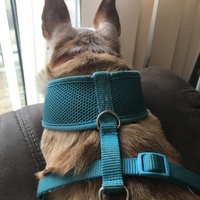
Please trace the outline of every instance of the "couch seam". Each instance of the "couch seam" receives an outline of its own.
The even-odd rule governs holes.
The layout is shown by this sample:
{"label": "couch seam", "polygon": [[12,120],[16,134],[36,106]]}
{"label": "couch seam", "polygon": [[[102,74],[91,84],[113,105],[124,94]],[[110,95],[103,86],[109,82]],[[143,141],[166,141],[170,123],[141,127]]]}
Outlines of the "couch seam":
{"label": "couch seam", "polygon": [[30,123],[27,117],[25,112],[22,111],[24,110],[20,110],[16,112],[16,115],[23,133],[23,135],[30,153],[34,162],[35,166],[37,170],[37,171],[41,171],[44,168],[45,164],[44,157],[43,159],[42,153],[37,143],[37,141],[34,135],[33,131],[30,126]]}

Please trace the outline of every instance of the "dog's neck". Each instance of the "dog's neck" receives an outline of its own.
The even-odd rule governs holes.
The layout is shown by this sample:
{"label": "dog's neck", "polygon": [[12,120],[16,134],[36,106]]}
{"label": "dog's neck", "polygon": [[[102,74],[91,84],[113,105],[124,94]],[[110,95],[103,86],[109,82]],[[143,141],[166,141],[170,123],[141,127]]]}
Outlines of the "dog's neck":
{"label": "dog's neck", "polygon": [[79,55],[79,53],[73,53],[69,54],[66,54],[61,57],[56,61],[55,61],[51,67],[53,69],[54,69],[58,67],[64,63],[69,61],[73,59],[74,59],[75,56]]}

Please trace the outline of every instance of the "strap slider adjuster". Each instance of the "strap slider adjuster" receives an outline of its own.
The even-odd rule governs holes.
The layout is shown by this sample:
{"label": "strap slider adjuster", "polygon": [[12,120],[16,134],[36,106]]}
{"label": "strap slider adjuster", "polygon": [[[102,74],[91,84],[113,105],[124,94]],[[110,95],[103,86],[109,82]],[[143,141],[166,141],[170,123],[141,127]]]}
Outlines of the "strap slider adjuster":
{"label": "strap slider adjuster", "polygon": [[137,159],[136,163],[137,167],[137,172],[139,176],[147,177],[160,178],[167,178],[170,176],[170,172],[168,160],[166,156],[161,154],[149,152],[145,152],[147,153],[139,153]]}

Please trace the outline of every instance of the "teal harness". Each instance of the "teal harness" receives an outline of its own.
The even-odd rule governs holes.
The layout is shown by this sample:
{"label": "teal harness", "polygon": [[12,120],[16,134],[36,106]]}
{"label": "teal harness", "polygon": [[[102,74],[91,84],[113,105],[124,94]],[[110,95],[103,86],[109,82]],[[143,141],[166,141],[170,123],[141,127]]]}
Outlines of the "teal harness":
{"label": "teal harness", "polygon": [[45,194],[65,185],[80,181],[97,178],[102,178],[102,187],[99,193],[100,200],[102,193],[111,195],[126,192],[128,200],[129,196],[128,191],[124,185],[123,177],[126,175],[148,177],[161,179],[191,190],[200,195],[200,177],[197,175],[181,167],[168,162],[166,156],[152,152],[139,153],[137,158],[125,158],[121,159],[120,152],[120,147],[118,135],[118,130],[121,125],[132,123],[145,119],[148,114],[144,101],[141,85],[140,74],[136,71],[122,71],[120,72],[97,72],[90,76],[77,76],[58,79],[49,82],[44,106],[43,121],[42,120],[43,127],[51,130],[68,131],[95,129],[99,129],[101,153],[101,160],[94,161],[85,171],[77,175],[73,175],[73,170],[69,172],[64,176],[60,176],[57,174],[48,174],[39,182],[38,191],[38,196],[40,199],[45,198]]}

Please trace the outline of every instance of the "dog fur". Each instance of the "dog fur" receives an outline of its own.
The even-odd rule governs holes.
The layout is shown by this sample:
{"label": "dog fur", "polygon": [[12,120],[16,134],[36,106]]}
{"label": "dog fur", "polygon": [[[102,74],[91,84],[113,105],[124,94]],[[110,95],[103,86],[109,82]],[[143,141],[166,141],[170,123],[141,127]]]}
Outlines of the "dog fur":
{"label": "dog fur", "polygon": [[[45,96],[47,81],[58,78],[79,75],[89,75],[96,71],[111,71],[128,70],[130,69],[120,55],[120,49],[119,38],[121,31],[119,19],[115,5],[115,0],[103,0],[97,11],[94,21],[93,28],[89,29],[83,28],[76,29],[72,27],[69,12],[63,0],[45,0],[45,3],[42,16],[42,28],[44,37],[48,40],[52,50],[50,59],[45,69],[39,74],[38,81],[39,87]],[[84,170],[87,166],[95,160],[100,159],[99,135],[97,130],[65,132],[55,131],[44,129],[41,142],[41,148],[46,164],[45,169],[36,175],[40,179],[49,173],[56,173],[63,175],[73,168],[76,173]],[[170,162],[181,165],[181,158],[174,148],[169,144],[165,137],[158,119],[149,113],[147,119],[131,124],[122,126],[119,131],[120,144],[122,157],[137,157],[138,153],[143,152],[157,152],[166,155]],[[130,200],[196,200],[200,199],[188,189],[184,189],[180,187],[172,185],[163,181],[139,177],[125,177],[124,182],[130,194]],[[47,200],[94,200],[98,199],[98,192],[101,187],[101,179],[84,181],[67,186],[54,191],[47,195]],[[127,195],[123,194],[122,195],[112,196],[103,195],[102,199],[107,200],[125,200]]]}

